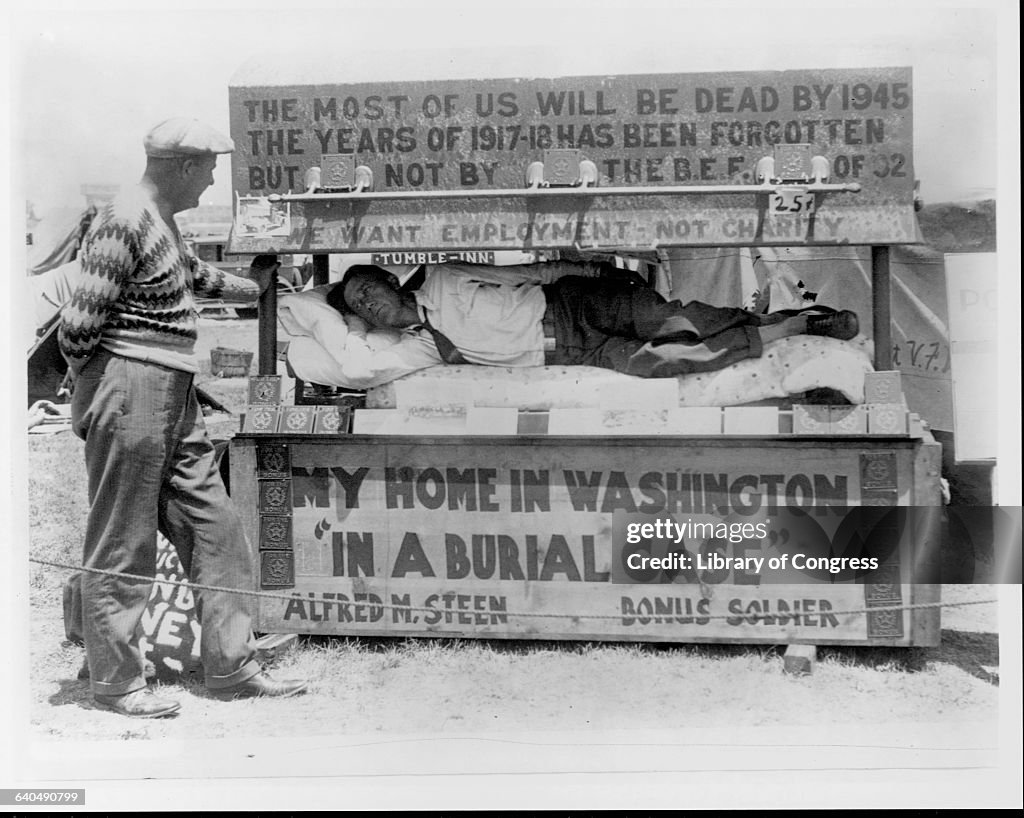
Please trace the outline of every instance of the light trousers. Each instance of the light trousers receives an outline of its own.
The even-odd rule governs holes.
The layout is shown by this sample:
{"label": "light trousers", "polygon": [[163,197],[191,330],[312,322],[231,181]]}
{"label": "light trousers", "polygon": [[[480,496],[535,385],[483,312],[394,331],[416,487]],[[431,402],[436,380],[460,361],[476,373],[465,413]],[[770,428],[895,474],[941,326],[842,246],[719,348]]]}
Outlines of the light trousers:
{"label": "light trousers", "polygon": [[[173,543],[191,582],[235,588],[252,588],[252,559],[237,515],[224,488],[193,385],[193,374],[123,357],[99,349],[85,365],[76,381],[71,406],[74,432],[84,440],[90,507],[84,543],[84,567],[149,576],[155,576],[157,530]],[[84,638],[93,693],[118,696],[146,686],[136,632],[153,584],[85,572],[82,584]],[[198,591],[196,612],[201,624],[201,657],[209,689],[230,687],[259,673],[250,618],[243,596],[218,591]]]}

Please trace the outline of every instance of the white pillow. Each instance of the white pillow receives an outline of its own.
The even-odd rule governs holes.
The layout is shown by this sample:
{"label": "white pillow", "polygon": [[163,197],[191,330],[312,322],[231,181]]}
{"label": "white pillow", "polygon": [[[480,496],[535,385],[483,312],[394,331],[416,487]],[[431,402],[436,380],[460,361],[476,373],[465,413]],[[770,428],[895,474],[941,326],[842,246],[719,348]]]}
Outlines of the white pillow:
{"label": "white pillow", "polygon": [[381,350],[399,341],[400,332],[385,330],[367,330],[365,322],[357,316],[351,314],[344,316],[327,303],[326,294],[335,285],[329,284],[306,291],[279,296],[278,321],[281,328],[289,337],[288,360],[297,376],[308,382],[330,385],[344,384],[347,380],[343,377],[341,364],[349,331],[363,338],[372,350]]}
{"label": "white pillow", "polygon": [[[334,284],[322,286],[308,291],[280,296],[278,304],[278,320],[285,333],[292,336],[309,336],[316,337],[318,331],[324,335],[324,340],[331,341],[340,339],[343,345],[347,329],[346,318],[327,303],[326,296]],[[349,316],[353,320],[363,324],[356,316]]]}
{"label": "white pillow", "polygon": [[295,336],[290,341],[287,353],[287,358],[292,370],[298,378],[309,383],[332,385],[340,384],[345,382],[341,364],[332,356],[311,336]]}

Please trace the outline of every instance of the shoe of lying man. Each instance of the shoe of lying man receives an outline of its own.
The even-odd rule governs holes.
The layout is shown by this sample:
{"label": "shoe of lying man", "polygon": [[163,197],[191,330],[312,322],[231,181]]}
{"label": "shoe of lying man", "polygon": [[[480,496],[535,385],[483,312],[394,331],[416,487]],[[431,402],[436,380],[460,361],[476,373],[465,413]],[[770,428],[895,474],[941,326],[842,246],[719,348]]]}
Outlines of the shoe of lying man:
{"label": "shoe of lying man", "polygon": [[307,688],[307,682],[303,680],[282,680],[274,679],[267,671],[262,671],[248,679],[230,687],[215,689],[208,689],[209,694],[214,698],[226,701],[258,697],[268,697],[285,698],[305,693]]}
{"label": "shoe of lying man", "polygon": [[181,708],[179,702],[161,697],[147,687],[121,695],[108,695],[94,694],[94,701],[98,708],[134,718],[156,718],[176,716]]}
{"label": "shoe of lying man", "polygon": [[815,315],[808,315],[807,320],[807,334],[812,335],[829,337],[840,340],[851,340],[859,333],[859,323],[858,316],[852,310],[843,310],[838,312]]}

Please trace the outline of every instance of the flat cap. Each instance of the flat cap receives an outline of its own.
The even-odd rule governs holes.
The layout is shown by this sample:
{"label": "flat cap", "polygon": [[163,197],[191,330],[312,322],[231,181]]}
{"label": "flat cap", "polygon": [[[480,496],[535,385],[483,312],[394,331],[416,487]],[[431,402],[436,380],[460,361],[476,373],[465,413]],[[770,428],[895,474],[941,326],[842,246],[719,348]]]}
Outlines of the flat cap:
{"label": "flat cap", "polygon": [[188,118],[171,118],[156,125],[144,138],[145,155],[156,158],[169,158],[178,156],[224,154],[233,152],[235,146],[232,140],[208,125],[197,120]]}

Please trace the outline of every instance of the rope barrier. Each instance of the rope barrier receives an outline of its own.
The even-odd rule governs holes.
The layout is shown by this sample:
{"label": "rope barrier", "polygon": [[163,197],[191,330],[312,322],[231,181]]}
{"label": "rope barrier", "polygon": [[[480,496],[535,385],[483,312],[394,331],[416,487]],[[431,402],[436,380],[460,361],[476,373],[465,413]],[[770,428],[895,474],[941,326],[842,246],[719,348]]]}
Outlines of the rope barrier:
{"label": "rope barrier", "polygon": [[[29,557],[29,562],[45,566],[125,579],[132,581],[185,587],[192,591],[209,591],[234,594],[245,596],[286,601],[318,601],[343,606],[381,610],[394,610],[406,612],[437,613],[442,609],[426,606],[400,605],[350,600],[325,599],[319,600],[294,593],[288,594],[269,591],[260,591],[194,583],[184,580],[168,580],[69,564]],[[856,609],[845,611],[827,611],[831,616],[849,616],[884,612],[963,607],[974,605],[998,603],[997,599],[950,602],[912,603]],[[574,620],[622,620],[622,613],[614,615],[581,613],[574,614],[502,611],[501,615],[523,618]],[[787,614],[756,613],[700,614],[700,618],[708,620],[733,619],[739,616],[745,619],[762,619],[778,617],[801,616],[804,612],[797,611]],[[668,614],[651,614],[652,618],[656,616],[672,616]]]}

